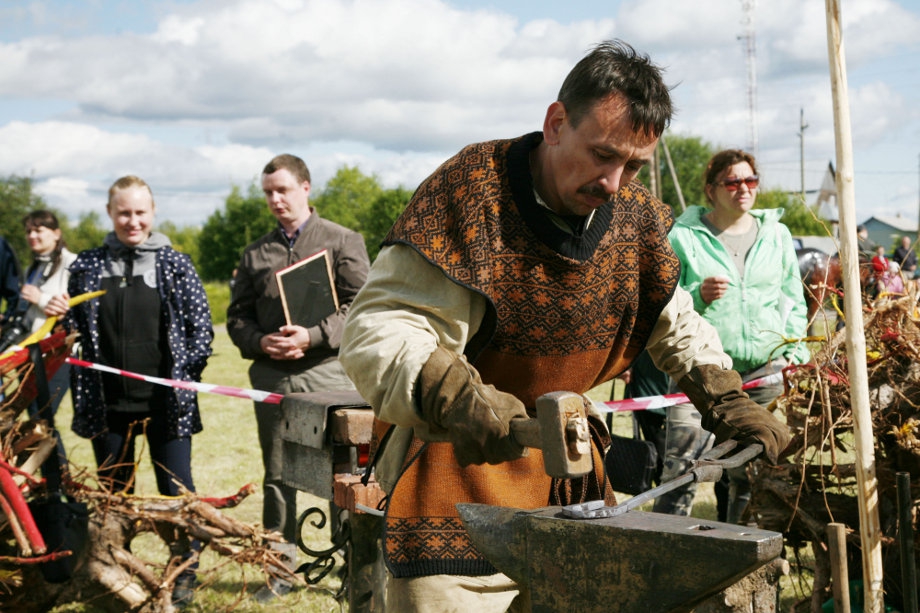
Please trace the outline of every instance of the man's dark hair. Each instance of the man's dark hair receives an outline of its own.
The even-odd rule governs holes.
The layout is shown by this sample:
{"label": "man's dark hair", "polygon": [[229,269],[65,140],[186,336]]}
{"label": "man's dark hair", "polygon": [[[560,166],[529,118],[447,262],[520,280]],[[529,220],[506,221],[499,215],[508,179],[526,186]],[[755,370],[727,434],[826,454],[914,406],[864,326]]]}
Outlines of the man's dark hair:
{"label": "man's dark hair", "polygon": [[574,128],[596,103],[615,93],[621,93],[628,101],[634,130],[659,137],[669,125],[673,110],[668,87],[663,82],[660,68],[652,63],[648,55],[640,55],[631,45],[619,40],[609,40],[598,44],[569,72],[559,92],[558,99],[565,107],[570,122]]}
{"label": "man's dark hair", "polygon": [[269,175],[283,169],[288,170],[298,182],[311,182],[310,173],[308,167],[302,159],[292,154],[280,154],[273,158],[263,169],[263,174]]}

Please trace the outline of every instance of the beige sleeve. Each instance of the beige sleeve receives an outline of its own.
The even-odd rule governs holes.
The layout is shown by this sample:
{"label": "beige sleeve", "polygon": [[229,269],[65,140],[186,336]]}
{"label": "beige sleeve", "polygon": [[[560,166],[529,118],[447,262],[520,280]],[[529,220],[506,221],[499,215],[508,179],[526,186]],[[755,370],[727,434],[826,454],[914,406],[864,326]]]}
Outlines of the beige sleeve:
{"label": "beige sleeve", "polygon": [[354,300],[346,320],[339,358],[349,376],[362,396],[373,408],[381,420],[404,427],[415,427],[423,425],[413,403],[414,386],[421,368],[438,345],[461,354],[471,336],[478,330],[486,309],[486,301],[483,296],[454,282],[410,247],[395,245],[382,249],[371,268],[367,281]]}
{"label": "beige sleeve", "polygon": [[724,352],[716,329],[706,321],[694,310],[692,296],[685,290],[677,286],[673,297],[662,312],[647,344],[647,348],[653,361],[659,369],[669,374],[674,381],[679,381],[695,366],[703,364],[715,364],[725,368],[732,368],[732,359]]}

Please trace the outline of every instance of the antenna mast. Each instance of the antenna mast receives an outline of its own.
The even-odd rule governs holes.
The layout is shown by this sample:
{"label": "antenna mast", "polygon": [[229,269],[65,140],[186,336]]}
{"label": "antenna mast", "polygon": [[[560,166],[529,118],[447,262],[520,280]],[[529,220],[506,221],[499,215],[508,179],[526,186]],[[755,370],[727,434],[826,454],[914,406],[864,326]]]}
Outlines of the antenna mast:
{"label": "antenna mast", "polygon": [[742,0],[742,6],[744,15],[743,22],[746,31],[741,38],[745,44],[745,53],[747,72],[747,92],[750,128],[749,141],[749,150],[756,158],[758,145],[757,117],[756,66],[756,43],[754,21],[755,0]]}

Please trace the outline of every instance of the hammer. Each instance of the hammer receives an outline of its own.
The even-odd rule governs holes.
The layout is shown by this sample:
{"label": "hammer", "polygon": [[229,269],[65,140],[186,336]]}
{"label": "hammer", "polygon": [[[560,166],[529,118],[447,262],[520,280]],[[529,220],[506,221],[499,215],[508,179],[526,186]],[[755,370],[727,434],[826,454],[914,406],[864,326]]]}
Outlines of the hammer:
{"label": "hammer", "polygon": [[583,396],[571,392],[559,391],[542,395],[536,399],[537,419],[515,419],[510,422],[511,435],[516,442],[525,447],[542,449],[545,471],[549,476],[559,478],[570,478],[583,476],[593,469],[590,434]]}

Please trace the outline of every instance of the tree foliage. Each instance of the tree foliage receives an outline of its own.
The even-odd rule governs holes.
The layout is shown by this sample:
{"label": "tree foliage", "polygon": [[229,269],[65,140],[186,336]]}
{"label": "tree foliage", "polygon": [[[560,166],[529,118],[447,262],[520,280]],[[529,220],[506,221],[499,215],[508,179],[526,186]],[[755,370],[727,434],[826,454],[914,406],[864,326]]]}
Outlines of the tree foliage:
{"label": "tree foliage", "polygon": [[102,215],[95,211],[81,214],[77,224],[64,231],[64,237],[69,249],[75,253],[102,245],[106,235],[110,230],[111,225],[108,219],[103,220]]}
{"label": "tree foliage", "polygon": [[394,189],[384,190],[373,202],[370,207],[362,211],[361,220],[361,225],[369,256],[372,261],[376,258],[383,240],[396,220],[405,208],[414,193],[404,188],[399,187]]}
{"label": "tree foliage", "polygon": [[770,190],[758,193],[756,201],[755,208],[783,208],[784,212],[781,220],[789,229],[794,236],[831,236],[830,224],[818,217],[813,209],[802,202],[800,198],[782,190]]}
{"label": "tree foliage", "polygon": [[198,235],[198,272],[204,280],[225,280],[230,279],[245,246],[274,228],[276,221],[266,205],[264,197],[259,187],[252,183],[245,197],[239,187],[234,186],[226,200],[224,210],[217,211],[210,216]]}
{"label": "tree foliage", "polygon": [[199,247],[199,239],[200,229],[194,226],[187,226],[179,227],[174,223],[170,221],[167,221],[157,224],[158,231],[166,235],[170,240],[174,249],[190,256],[197,269],[200,254]]}
{"label": "tree foliage", "polygon": [[[662,139],[667,145],[681,191],[687,206],[705,203],[703,188],[703,175],[706,165],[716,150],[714,146],[698,137],[667,134]],[[663,146],[659,145],[659,170],[661,178],[662,201],[670,205],[677,217],[681,213],[678,187],[673,180],[666,156],[663,151]],[[639,178],[646,185],[650,185],[650,168],[646,167],[640,173]]]}
{"label": "tree foliage", "polygon": [[0,234],[11,246],[16,254],[21,266],[25,267],[31,260],[31,253],[29,249],[22,222],[23,217],[31,211],[48,207],[43,199],[32,191],[32,178],[12,175],[0,180]]}
{"label": "tree foliage", "polygon": [[376,177],[364,175],[357,167],[343,166],[327,184],[320,194],[311,198],[311,202],[317,209],[322,217],[356,231],[363,232],[362,223],[365,217],[361,212],[370,208],[376,200],[384,191]]}

